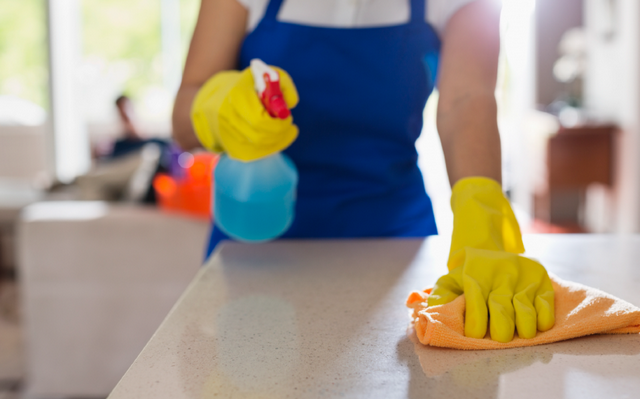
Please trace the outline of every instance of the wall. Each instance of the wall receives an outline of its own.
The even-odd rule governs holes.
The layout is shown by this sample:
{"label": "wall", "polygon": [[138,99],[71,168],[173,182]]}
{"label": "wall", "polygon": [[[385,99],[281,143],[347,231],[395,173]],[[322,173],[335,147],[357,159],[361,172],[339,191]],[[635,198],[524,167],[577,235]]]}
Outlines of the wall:
{"label": "wall", "polygon": [[585,25],[587,33],[588,60],[585,81],[585,106],[595,120],[616,122],[621,128],[616,155],[617,162],[614,180],[615,188],[610,200],[612,217],[610,230],[622,233],[640,233],[640,56],[640,3],[636,0],[585,0]]}
{"label": "wall", "polygon": [[563,34],[571,28],[581,26],[583,22],[583,0],[537,0],[535,21],[536,27],[536,52],[537,104],[547,105],[554,101],[563,90],[563,85],[555,80],[553,74],[553,66],[558,57],[558,44]]}

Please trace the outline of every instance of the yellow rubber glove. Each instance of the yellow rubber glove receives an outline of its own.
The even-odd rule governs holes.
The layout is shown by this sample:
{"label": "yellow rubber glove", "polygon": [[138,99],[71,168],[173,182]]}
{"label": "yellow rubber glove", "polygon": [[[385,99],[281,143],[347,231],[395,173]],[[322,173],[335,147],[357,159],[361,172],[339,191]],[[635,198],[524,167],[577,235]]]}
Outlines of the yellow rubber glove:
{"label": "yellow rubber glove", "polygon": [[520,338],[533,338],[537,330],[545,331],[553,327],[555,320],[554,295],[552,284],[544,267],[536,261],[517,255],[524,252],[520,230],[512,210],[498,183],[488,178],[468,178],[460,181],[453,187],[451,203],[454,216],[454,227],[448,266],[450,272],[438,280],[428,300],[429,306],[441,305],[450,302],[463,293],[466,301],[465,336],[482,339],[486,334],[488,321],[492,340],[508,343],[513,337],[516,326]]}
{"label": "yellow rubber glove", "polygon": [[[224,71],[215,75],[204,84],[195,97],[191,110],[191,117],[195,132],[202,145],[207,149],[216,152],[225,152],[232,158],[249,162],[281,151],[286,148],[297,138],[298,129],[290,115],[287,119],[272,118],[267,112],[255,91],[253,77],[249,67],[242,71]],[[290,76],[283,69],[272,67],[278,71],[280,78],[280,85],[285,102],[290,109],[295,107],[299,100],[298,93]]]}

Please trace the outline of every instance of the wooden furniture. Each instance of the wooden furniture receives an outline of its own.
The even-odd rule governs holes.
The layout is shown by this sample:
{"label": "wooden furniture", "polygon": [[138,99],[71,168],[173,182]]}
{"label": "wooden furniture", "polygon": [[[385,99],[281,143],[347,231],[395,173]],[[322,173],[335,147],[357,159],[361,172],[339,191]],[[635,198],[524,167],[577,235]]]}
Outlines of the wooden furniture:
{"label": "wooden furniture", "polygon": [[[460,351],[426,347],[416,342],[405,303],[409,291],[431,286],[446,269],[449,242],[440,236],[424,240],[282,241],[256,245],[225,242],[198,275],[108,398],[112,399],[251,398],[339,398],[418,398],[429,397],[456,398],[572,398],[635,397],[640,390],[640,336],[593,336],[544,346],[498,351]],[[558,276],[604,290],[640,306],[640,277],[635,266],[640,255],[640,236],[544,235],[524,237],[527,249]]]}
{"label": "wooden furniture", "polygon": [[592,184],[600,184],[610,188],[613,184],[614,145],[617,128],[607,124],[606,126],[586,126],[571,128],[561,128],[556,135],[551,137],[547,144],[546,184],[542,190],[536,193],[534,200],[534,214],[535,218],[551,225],[560,226],[573,231],[584,231],[582,212],[584,206],[586,189]]}

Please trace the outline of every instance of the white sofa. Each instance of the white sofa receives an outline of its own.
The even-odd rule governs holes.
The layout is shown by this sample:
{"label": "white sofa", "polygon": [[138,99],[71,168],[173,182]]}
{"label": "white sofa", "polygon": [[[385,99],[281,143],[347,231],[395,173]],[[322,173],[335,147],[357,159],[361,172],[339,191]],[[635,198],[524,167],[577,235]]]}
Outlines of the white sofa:
{"label": "white sofa", "polygon": [[45,129],[45,125],[33,126],[14,126],[0,125],[0,177],[6,178],[23,179],[30,181],[46,178]]}
{"label": "white sofa", "polygon": [[[0,273],[5,273],[4,267],[11,269],[14,265],[14,255],[13,246],[14,236],[13,232],[20,210],[25,206],[43,197],[43,191],[36,187],[46,184],[47,180],[45,150],[45,125],[32,126],[4,125],[0,123]],[[1,109],[0,114],[9,112],[5,109]],[[0,95],[0,103],[6,104],[2,99]]]}
{"label": "white sofa", "polygon": [[91,397],[106,397],[130,365],[184,290],[201,265],[208,226],[205,221],[164,214],[154,209],[134,206],[115,206],[100,202],[41,202],[28,206],[22,213],[18,234],[19,278],[21,286],[27,356],[26,398]]}

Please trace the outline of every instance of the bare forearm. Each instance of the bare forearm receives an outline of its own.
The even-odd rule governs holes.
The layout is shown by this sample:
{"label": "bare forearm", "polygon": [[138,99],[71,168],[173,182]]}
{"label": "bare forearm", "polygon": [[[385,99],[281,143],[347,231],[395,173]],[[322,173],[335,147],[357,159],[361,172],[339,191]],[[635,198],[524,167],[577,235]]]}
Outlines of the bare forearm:
{"label": "bare forearm", "polygon": [[438,129],[443,147],[450,182],[453,186],[459,179],[474,176],[482,176],[501,181],[501,158],[500,139],[497,124],[497,107],[494,93],[495,89],[500,45],[499,34],[499,21],[500,9],[494,0],[477,0],[462,8],[451,18],[445,30],[443,44],[439,81]]}
{"label": "bare forearm", "polygon": [[193,101],[198,91],[206,81],[220,71],[233,69],[237,67],[238,53],[245,35],[246,23],[248,15],[247,10],[236,0],[202,0],[198,19],[191,42],[186,62],[181,86],[177,94],[172,117],[173,137],[183,149],[189,150],[200,146],[191,123],[190,112]]}
{"label": "bare forearm", "polygon": [[195,133],[191,122],[190,113],[191,105],[200,87],[197,85],[182,85],[177,94],[172,116],[173,138],[181,148],[188,151],[199,147],[200,145]]}
{"label": "bare forearm", "polygon": [[445,157],[449,178],[452,185],[462,178],[474,176],[480,176],[489,177],[501,183],[501,148],[500,139],[496,116],[497,110],[496,101],[493,93],[476,93],[460,99],[451,104],[440,104],[438,111],[438,127]]}

